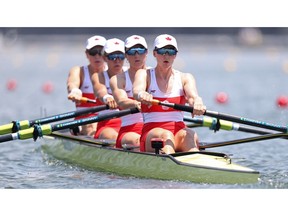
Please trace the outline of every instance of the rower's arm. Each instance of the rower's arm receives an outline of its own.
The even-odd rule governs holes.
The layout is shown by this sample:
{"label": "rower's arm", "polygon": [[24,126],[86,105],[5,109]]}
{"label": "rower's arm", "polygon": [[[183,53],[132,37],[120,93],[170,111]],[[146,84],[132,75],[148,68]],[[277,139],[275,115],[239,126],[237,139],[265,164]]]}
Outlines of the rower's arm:
{"label": "rower's arm", "polygon": [[134,99],[140,101],[140,99],[139,97],[141,93],[146,91],[147,85],[147,73],[145,69],[139,69],[136,73],[134,78],[133,87],[133,95]]}
{"label": "rower's arm", "polygon": [[136,107],[138,107],[139,102],[133,99],[130,99],[127,94],[125,90],[125,83],[126,85],[125,75],[124,73],[120,73],[120,74],[115,75],[110,78],[110,85],[113,95],[114,98],[116,102],[121,109],[126,109]]}

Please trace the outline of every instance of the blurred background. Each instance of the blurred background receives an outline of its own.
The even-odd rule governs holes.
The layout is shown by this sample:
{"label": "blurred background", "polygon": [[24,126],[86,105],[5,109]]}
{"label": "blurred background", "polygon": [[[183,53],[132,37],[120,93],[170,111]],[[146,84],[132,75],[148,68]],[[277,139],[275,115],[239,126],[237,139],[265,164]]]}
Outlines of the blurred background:
{"label": "blurred background", "polygon": [[[84,53],[86,39],[94,35],[98,34],[108,38],[116,37],[122,40],[133,34],[139,34],[146,38],[149,48],[148,65],[155,66],[154,56],[152,56],[153,42],[157,35],[167,33],[176,37],[180,51],[175,62],[175,68],[185,72],[192,73],[196,78],[199,92],[209,109],[216,109],[238,114],[243,114],[242,110],[236,111],[239,106],[247,111],[253,112],[252,117],[265,119],[263,113],[259,113],[259,108],[269,108],[266,112],[277,112],[278,117],[288,104],[287,94],[288,56],[288,28],[195,28],[191,27],[183,28],[98,28],[0,28],[0,72],[1,76],[0,83],[0,94],[2,95],[0,123],[9,120],[25,118],[35,118],[45,114],[52,114],[73,109],[73,104],[66,99],[66,81],[69,69],[73,66],[88,64]],[[283,123],[287,122],[287,118],[283,118]]]}

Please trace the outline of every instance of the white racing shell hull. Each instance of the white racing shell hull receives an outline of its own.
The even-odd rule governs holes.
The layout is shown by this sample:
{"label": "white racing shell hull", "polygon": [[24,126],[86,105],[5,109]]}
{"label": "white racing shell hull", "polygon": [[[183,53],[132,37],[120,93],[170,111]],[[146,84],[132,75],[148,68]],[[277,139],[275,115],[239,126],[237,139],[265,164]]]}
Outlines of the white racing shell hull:
{"label": "white racing shell hull", "polygon": [[84,167],[104,171],[143,178],[147,178],[167,180],[188,181],[198,183],[242,184],[243,183],[257,183],[260,173],[249,168],[233,163],[229,157],[223,153],[209,152],[205,151],[177,153],[169,155],[149,153],[144,153],[131,150],[121,149],[117,149],[112,146],[110,141],[92,139],[62,134],[55,132],[48,136],[44,136],[42,147],[43,151],[58,159]]}

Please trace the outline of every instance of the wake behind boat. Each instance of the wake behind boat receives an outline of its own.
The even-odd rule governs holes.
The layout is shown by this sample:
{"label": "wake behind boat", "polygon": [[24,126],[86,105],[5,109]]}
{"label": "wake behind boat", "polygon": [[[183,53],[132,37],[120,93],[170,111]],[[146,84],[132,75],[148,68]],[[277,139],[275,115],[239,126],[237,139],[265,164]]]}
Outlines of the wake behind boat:
{"label": "wake behind boat", "polygon": [[167,155],[144,152],[129,148],[119,149],[114,148],[115,141],[111,140],[102,140],[79,136],[74,136],[67,133],[58,132],[54,132],[43,137],[41,145],[44,152],[49,154],[58,159],[71,163],[79,165],[86,168],[115,173],[121,175],[135,176],[135,177],[167,180],[186,181],[198,183],[242,184],[243,183],[257,183],[260,173],[252,169],[233,163],[231,158],[227,154],[206,151],[194,152],[184,152]]}

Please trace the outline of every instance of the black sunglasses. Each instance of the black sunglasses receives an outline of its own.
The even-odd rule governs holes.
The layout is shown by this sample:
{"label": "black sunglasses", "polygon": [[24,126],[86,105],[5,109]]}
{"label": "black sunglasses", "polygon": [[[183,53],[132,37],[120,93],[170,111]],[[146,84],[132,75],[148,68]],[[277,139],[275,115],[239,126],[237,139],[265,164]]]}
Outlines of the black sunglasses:
{"label": "black sunglasses", "polygon": [[111,54],[107,55],[107,58],[112,61],[114,61],[118,59],[123,60],[125,59],[125,55],[122,53],[118,53],[120,54]]}
{"label": "black sunglasses", "polygon": [[169,56],[172,56],[177,54],[177,50],[173,49],[170,49],[166,48],[168,49],[163,48],[157,49],[156,50],[159,55],[166,55],[167,52]]}
{"label": "black sunglasses", "polygon": [[91,56],[94,56],[98,54],[98,55],[102,56],[102,49],[90,49],[92,50],[88,50],[88,54]]}
{"label": "black sunglasses", "polygon": [[132,48],[126,51],[127,56],[128,55],[136,55],[137,52],[139,55],[144,55],[142,54],[146,53],[147,49],[143,48]]}

